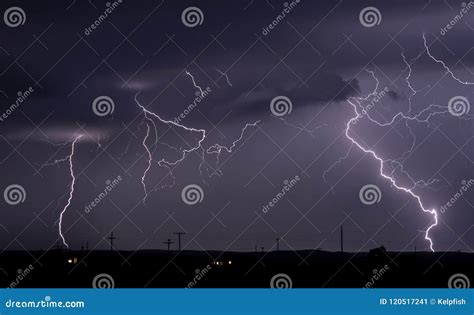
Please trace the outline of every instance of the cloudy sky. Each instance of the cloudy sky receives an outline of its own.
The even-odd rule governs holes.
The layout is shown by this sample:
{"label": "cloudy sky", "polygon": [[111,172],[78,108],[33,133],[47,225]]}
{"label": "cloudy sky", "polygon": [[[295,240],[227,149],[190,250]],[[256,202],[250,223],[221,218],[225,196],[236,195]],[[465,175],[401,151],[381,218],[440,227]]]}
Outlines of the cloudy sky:
{"label": "cloudy sky", "polygon": [[[339,249],[339,226],[344,225],[345,250],[362,251],[383,245],[392,250],[430,250],[430,242],[424,238],[427,228],[435,250],[471,250],[474,245],[473,174],[473,115],[472,111],[474,73],[473,62],[474,3],[463,4],[459,1],[315,1],[155,1],[64,1],[4,1],[0,4],[0,112],[0,189],[4,193],[0,205],[1,248],[8,249],[45,249],[61,242],[59,220],[65,242],[73,249],[88,241],[91,248],[104,249],[109,245],[104,238],[114,231],[119,249],[166,248],[162,241],[174,237],[173,232],[184,231],[183,246],[188,249],[254,250],[255,246],[271,249],[280,236],[280,249]],[[182,192],[191,184],[199,196]],[[368,187],[377,195],[363,195],[362,187]],[[369,150],[382,160],[384,177],[380,175],[380,163]]]}

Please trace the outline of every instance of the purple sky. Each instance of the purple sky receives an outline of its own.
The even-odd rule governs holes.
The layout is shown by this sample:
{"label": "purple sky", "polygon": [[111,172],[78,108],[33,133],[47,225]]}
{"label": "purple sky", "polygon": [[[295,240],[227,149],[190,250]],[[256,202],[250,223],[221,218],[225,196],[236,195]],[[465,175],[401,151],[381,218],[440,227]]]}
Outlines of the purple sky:
{"label": "purple sky", "polygon": [[[400,187],[416,187],[412,190],[426,209],[438,209],[438,225],[429,231],[436,250],[471,250],[474,245],[474,202],[469,180],[473,178],[473,109],[457,116],[449,112],[450,99],[463,96],[464,107],[473,102],[474,62],[473,49],[474,3],[465,6],[462,19],[455,19],[463,7],[459,1],[399,1],[395,3],[368,1],[300,1],[281,19],[284,1],[228,1],[217,4],[212,1],[122,1],[103,19],[106,2],[93,0],[64,3],[7,0],[0,5],[1,14],[11,7],[20,7],[25,14],[24,24],[10,28],[2,18],[0,29],[0,97],[1,101],[0,142],[1,193],[11,185],[20,185],[27,195],[23,203],[12,205],[4,197],[0,203],[0,246],[5,249],[47,249],[59,242],[58,220],[70,197],[71,180],[69,159],[74,138],[81,134],[72,159],[76,181],[70,203],[63,215],[62,230],[66,241],[73,249],[88,241],[91,248],[107,249],[106,237],[113,229],[120,249],[166,248],[162,241],[175,237],[172,232],[185,231],[185,249],[253,250],[255,246],[271,249],[277,237],[281,237],[280,249],[339,249],[339,225],[344,224],[346,250],[363,251],[383,245],[392,250],[429,250],[429,242],[424,239],[426,229],[433,224],[433,215],[423,212],[415,197],[392,186],[389,180],[380,177],[378,161],[355,146],[345,135],[346,123],[357,114],[347,99],[359,98],[358,109],[371,108],[350,129],[350,136],[385,160],[384,169]],[[270,109],[271,100],[279,95],[291,99],[292,112],[277,118]],[[190,206],[182,200],[182,189],[191,183],[203,189],[202,202]],[[101,117],[93,112],[93,101],[100,96],[108,96],[114,102],[114,112]],[[184,26],[181,12],[195,5],[203,14],[202,24],[191,27]],[[359,19],[360,12],[371,5],[380,11],[380,24],[367,28]],[[381,201],[370,206],[360,201],[359,192],[366,185],[378,186]],[[210,91],[176,126],[165,122],[179,117],[196,98],[197,86]],[[19,91],[24,92],[31,87],[33,91],[19,106],[11,110]],[[217,156],[205,151],[217,143],[232,149]],[[297,176],[301,179],[282,196],[278,196],[287,181]],[[98,197],[118,175],[123,179],[104,196]],[[150,111],[146,116],[133,97],[139,92],[138,101]],[[270,32],[262,32],[273,20],[278,21]],[[278,201],[267,211],[262,208],[274,199]],[[101,201],[87,212],[87,208],[96,198]],[[381,126],[400,113],[391,126]],[[195,130],[205,130],[206,139],[199,145],[202,133]],[[98,20],[96,30],[84,31]],[[447,33],[440,30],[454,20]],[[257,125],[241,130],[247,124],[259,121]],[[424,46],[423,33],[430,55]],[[381,100],[373,102],[376,93]]]}

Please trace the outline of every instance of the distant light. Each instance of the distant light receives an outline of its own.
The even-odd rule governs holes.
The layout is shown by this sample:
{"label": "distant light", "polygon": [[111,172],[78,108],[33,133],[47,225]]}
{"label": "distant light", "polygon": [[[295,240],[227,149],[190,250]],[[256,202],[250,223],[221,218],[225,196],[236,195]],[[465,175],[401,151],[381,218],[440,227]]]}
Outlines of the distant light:
{"label": "distant light", "polygon": [[230,266],[232,263],[232,261],[229,260],[228,263]]}
{"label": "distant light", "polygon": [[72,259],[69,259],[68,262],[70,265],[72,263]]}

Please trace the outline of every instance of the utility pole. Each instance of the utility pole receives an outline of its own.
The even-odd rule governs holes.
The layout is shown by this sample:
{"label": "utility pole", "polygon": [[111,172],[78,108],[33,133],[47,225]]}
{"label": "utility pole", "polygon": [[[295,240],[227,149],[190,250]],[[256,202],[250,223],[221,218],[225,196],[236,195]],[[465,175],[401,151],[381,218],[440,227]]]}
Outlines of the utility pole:
{"label": "utility pole", "polygon": [[181,251],[181,235],[185,235],[187,233],[183,232],[175,232],[174,234],[178,236],[178,250]]}
{"label": "utility pole", "polygon": [[111,245],[110,249],[112,252],[113,248],[113,244],[114,240],[118,239],[115,237],[114,236],[112,231],[110,235],[107,239],[110,241],[110,247]]}
{"label": "utility pole", "polygon": [[264,247],[261,247],[262,254],[264,251]]}
{"label": "utility pole", "polygon": [[170,245],[175,243],[172,241],[171,240],[171,239],[167,239],[167,241],[162,243],[167,244],[167,249],[169,254],[170,249]]}
{"label": "utility pole", "polygon": [[278,252],[279,250],[279,244],[280,238],[278,238],[280,237],[276,238],[276,246]]}

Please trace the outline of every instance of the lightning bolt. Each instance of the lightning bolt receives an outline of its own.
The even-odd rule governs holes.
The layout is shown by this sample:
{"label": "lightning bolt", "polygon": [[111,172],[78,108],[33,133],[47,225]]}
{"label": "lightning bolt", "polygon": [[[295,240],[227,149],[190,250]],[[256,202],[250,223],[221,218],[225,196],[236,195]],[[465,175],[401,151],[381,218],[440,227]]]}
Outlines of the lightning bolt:
{"label": "lightning bolt", "polygon": [[[161,187],[172,187],[175,182],[175,177],[173,173],[173,169],[186,159],[189,154],[195,152],[199,155],[200,150],[201,162],[198,168],[205,183],[202,169],[205,163],[206,154],[210,155],[217,154],[217,166],[219,163],[219,156],[224,152],[231,153],[236,146],[243,138],[246,131],[249,127],[255,127],[260,121],[252,123],[247,123],[243,128],[239,137],[228,147],[218,144],[213,145],[207,148],[203,144],[207,137],[207,133],[205,129],[198,129],[186,126],[171,120],[164,119],[159,115],[149,110],[141,104],[137,97],[142,93],[139,90],[134,97],[135,102],[143,113],[144,117],[147,121],[147,130],[142,142],[144,148],[147,156],[147,166],[141,178],[142,185],[145,193],[144,202],[148,196],[148,193],[145,181],[154,161],[158,166],[166,168],[173,181],[171,185]],[[175,127],[186,131],[200,135],[194,146],[188,144],[189,148],[184,148],[178,147],[159,141],[155,120],[171,127]],[[155,150],[158,143],[174,150],[179,156],[175,159],[171,159],[162,158],[156,161],[153,157],[152,151],[147,143],[150,138],[150,124],[154,126],[155,140]],[[195,88],[199,90],[203,97],[204,93],[202,89],[196,82],[193,75],[187,70],[184,72],[190,77]],[[222,175],[222,171],[214,171],[214,174]]]}
{"label": "lightning bolt", "polygon": [[69,247],[62,232],[62,225],[63,217],[70,205],[73,197],[75,185],[76,178],[74,173],[73,162],[73,158],[75,151],[75,146],[77,142],[82,136],[83,135],[80,135],[76,137],[72,143],[71,148],[71,153],[65,158],[61,160],[57,160],[56,163],[60,162],[69,161],[69,167],[71,178],[70,190],[68,199],[66,204],[62,211],[60,213],[58,226],[59,234],[62,240],[63,244],[67,247]]}
{"label": "lightning bolt", "polygon": [[448,74],[456,81],[461,84],[466,85],[474,85],[474,82],[470,82],[464,81],[455,76],[455,75],[451,69],[446,65],[446,63],[434,57],[431,53],[427,44],[427,42],[425,34],[423,32],[423,37],[424,45],[427,55],[433,60],[437,63],[442,65],[446,72]]}
{"label": "lightning bolt", "polygon": [[144,190],[145,198],[144,196],[143,202],[145,203],[147,196],[148,196],[145,182],[146,176],[151,167],[152,163],[152,155],[150,151],[148,146],[147,146],[146,142],[149,136],[150,131],[150,127],[148,123],[147,126],[147,131],[142,143],[143,146],[148,156],[148,164],[146,169],[145,170],[141,179],[142,185]]}
{"label": "lightning bolt", "polygon": [[[379,82],[373,71],[368,71],[376,82],[375,90],[365,97],[351,97],[346,100],[351,105],[355,115],[346,123],[345,136],[352,143],[346,154],[334,163],[323,173],[323,177],[337,165],[347,158],[354,145],[364,153],[369,154],[379,163],[379,175],[390,182],[392,186],[399,190],[408,194],[417,202],[419,207],[423,212],[431,215],[433,219],[433,223],[429,225],[425,232],[425,239],[429,244],[430,250],[434,252],[434,243],[430,235],[430,231],[438,225],[438,213],[436,209],[427,208],[423,203],[421,197],[413,190],[417,187],[425,187],[431,185],[435,180],[426,181],[422,180],[416,181],[405,171],[400,161],[413,151],[416,139],[415,135],[408,122],[429,124],[432,117],[448,113],[446,106],[432,104],[418,112],[416,115],[412,115],[412,99],[418,92],[412,85],[410,81],[412,73],[412,68],[402,51],[401,55],[405,64],[408,69],[408,74],[405,79],[405,81],[410,90],[408,114],[399,111],[390,121],[383,123],[378,121],[372,117],[362,104],[378,94]],[[404,153],[401,158],[397,160],[389,159],[383,159],[373,150],[356,140],[351,134],[351,128],[355,123],[364,118],[380,127],[392,126],[394,122],[400,119],[405,120],[405,125],[413,138],[411,148]],[[447,74],[451,76],[457,82],[464,85],[474,85],[474,83],[465,81],[458,78],[445,62],[434,57],[430,50],[424,33],[423,35],[424,50],[429,57],[438,64],[441,64]],[[397,183],[394,173],[398,169],[413,182],[413,187],[408,187],[404,186]],[[390,172],[386,171],[386,164],[388,164],[394,169]]]}
{"label": "lightning bolt", "polygon": [[194,77],[187,69],[185,72],[191,79],[194,86],[200,91],[201,95],[201,96],[205,96],[204,95],[202,88],[196,84]]}
{"label": "lightning bolt", "polygon": [[230,87],[232,87],[232,85],[227,74],[227,73],[222,72],[220,69],[216,68],[214,69],[222,75],[220,76],[224,76],[225,77],[227,82]]}
{"label": "lightning bolt", "polygon": [[[372,150],[365,147],[356,140],[350,135],[350,128],[352,124],[363,116],[358,110],[357,105],[353,103],[351,99],[347,99],[348,103],[352,106],[356,115],[347,122],[345,132],[346,138],[350,140],[352,144],[359,148],[362,151],[371,155],[374,159],[378,161],[379,165],[379,172],[380,176],[390,181],[393,187],[397,189],[407,193],[413,197],[417,201],[419,206],[423,212],[428,213],[432,215],[435,222],[429,226],[425,233],[425,239],[430,243],[430,248],[434,253],[433,242],[429,235],[430,230],[438,224],[438,215],[435,209],[429,209],[425,208],[422,202],[421,197],[414,192],[413,188],[409,188],[398,185],[395,180],[393,176],[393,171],[391,174],[385,172],[385,162],[382,158],[378,156],[376,152]],[[369,120],[373,121],[372,119]]]}
{"label": "lightning bolt", "polygon": [[[253,123],[248,123],[244,126],[242,130],[239,138],[233,141],[231,146],[228,147],[218,144],[211,146],[206,150],[206,153],[211,154],[217,154],[216,163],[219,169],[219,163],[220,165],[219,159],[222,152],[222,150],[224,150],[228,153],[232,153],[233,150],[237,145],[243,138],[246,130],[249,127],[256,127],[260,121],[257,121]],[[216,174],[222,175],[222,171],[218,169],[216,170]]]}

